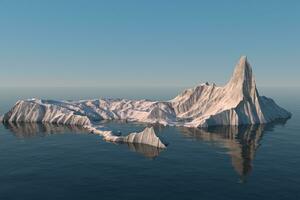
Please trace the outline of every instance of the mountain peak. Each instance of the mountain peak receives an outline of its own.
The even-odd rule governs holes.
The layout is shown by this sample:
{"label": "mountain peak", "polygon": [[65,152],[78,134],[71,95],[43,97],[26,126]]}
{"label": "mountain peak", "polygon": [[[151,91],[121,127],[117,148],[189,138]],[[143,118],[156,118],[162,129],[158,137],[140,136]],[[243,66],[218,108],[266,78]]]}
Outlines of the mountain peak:
{"label": "mountain peak", "polygon": [[244,96],[245,97],[254,97],[255,93],[257,92],[256,89],[256,85],[254,77],[252,72],[252,68],[247,59],[247,56],[241,56],[237,64],[236,65],[233,75],[228,84],[229,87],[234,88],[241,89]]}
{"label": "mountain peak", "polygon": [[235,77],[238,78],[250,78],[251,80],[252,76],[252,69],[247,59],[247,56],[241,56],[237,64],[236,65],[233,75],[232,79],[233,78]]}
{"label": "mountain peak", "polygon": [[247,56],[246,55],[242,55],[239,60],[240,61],[248,62],[247,61]]}

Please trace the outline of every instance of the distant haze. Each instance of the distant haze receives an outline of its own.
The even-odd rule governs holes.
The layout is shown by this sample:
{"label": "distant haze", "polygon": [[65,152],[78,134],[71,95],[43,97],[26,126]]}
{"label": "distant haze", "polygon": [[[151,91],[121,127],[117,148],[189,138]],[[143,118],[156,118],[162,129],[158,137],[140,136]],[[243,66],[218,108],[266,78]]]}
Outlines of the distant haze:
{"label": "distant haze", "polygon": [[99,86],[126,87],[137,86],[141,87],[178,86],[193,86],[206,81],[222,85],[229,79],[236,63],[241,55],[247,55],[249,61],[253,68],[258,86],[300,86],[299,76],[300,72],[299,60],[300,54],[300,11],[300,1],[293,0],[281,1],[240,1],[236,0],[222,1],[213,0],[199,1],[164,1],[160,0],[144,1],[139,0],[115,1],[73,1],[60,0],[44,1],[35,0],[30,1],[2,0],[0,4],[0,86],[59,86]]}

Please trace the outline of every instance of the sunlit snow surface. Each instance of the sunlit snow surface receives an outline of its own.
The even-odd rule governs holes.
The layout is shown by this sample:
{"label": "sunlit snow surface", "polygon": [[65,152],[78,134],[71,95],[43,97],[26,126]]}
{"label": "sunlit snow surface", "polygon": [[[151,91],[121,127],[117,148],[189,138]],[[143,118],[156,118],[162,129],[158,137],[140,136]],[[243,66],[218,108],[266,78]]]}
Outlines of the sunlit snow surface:
{"label": "sunlit snow surface", "polygon": [[63,101],[32,99],[18,101],[12,109],[2,117],[3,122],[37,122],[57,124],[74,125],[81,126],[90,132],[104,136],[104,140],[114,142],[139,143],[146,144],[160,148],[166,147],[155,134],[153,128],[147,128],[143,131],[139,133],[133,133],[127,136],[121,136],[117,135],[103,126],[96,125],[96,122],[103,120],[124,120],[130,122],[137,122],[185,127],[206,127],[222,125],[237,125],[264,124],[272,122],[276,120],[289,118],[292,114],[277,105],[272,99],[259,95],[251,67],[244,55],[238,62],[231,79],[225,86],[219,87],[214,84],[205,83],[191,89],[187,89],[173,99],[169,101],[132,100],[122,99],[104,99],[73,101]]}

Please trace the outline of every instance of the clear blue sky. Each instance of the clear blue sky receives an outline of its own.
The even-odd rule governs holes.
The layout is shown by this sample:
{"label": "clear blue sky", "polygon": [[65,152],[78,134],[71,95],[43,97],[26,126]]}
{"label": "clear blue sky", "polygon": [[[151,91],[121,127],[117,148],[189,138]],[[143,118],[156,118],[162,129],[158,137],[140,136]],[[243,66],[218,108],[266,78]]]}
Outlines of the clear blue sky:
{"label": "clear blue sky", "polygon": [[86,0],[78,1],[48,0],[30,0],[26,1],[0,0],[0,86],[134,86],[192,86],[205,81],[214,82],[221,84],[225,83],[230,76],[236,62],[241,55],[247,55],[254,69],[258,84],[262,86],[300,86],[300,1],[253,0],[249,1],[235,0],[209,0],[205,1],[197,0],[135,0],[114,0],[100,1]]}

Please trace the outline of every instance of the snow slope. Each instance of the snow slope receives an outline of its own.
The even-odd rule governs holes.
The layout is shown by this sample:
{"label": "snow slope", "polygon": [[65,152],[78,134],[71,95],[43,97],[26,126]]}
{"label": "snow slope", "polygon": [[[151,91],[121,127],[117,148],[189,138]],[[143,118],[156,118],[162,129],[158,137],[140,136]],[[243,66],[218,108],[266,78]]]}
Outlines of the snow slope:
{"label": "snow slope", "polygon": [[277,119],[285,118],[289,118],[291,114],[276,104],[272,99],[262,96],[260,96],[257,90],[255,81],[250,64],[248,62],[246,56],[242,56],[237,64],[232,77],[226,85],[222,87],[218,87],[215,85],[203,84],[192,89],[186,90],[171,101],[173,109],[174,109],[177,117],[178,118],[184,121],[184,126],[191,127],[205,127],[215,125],[230,125],[253,124],[262,124],[271,122]]}
{"label": "snow slope", "polygon": [[94,122],[102,120],[122,120],[140,122],[153,124],[157,123],[165,125],[169,125],[189,127],[205,127],[218,125],[262,124],[271,122],[278,119],[288,118],[292,115],[287,111],[277,105],[272,99],[259,95],[251,67],[247,60],[247,57],[243,56],[238,62],[231,79],[225,86],[219,87],[214,84],[205,83],[191,89],[187,89],[173,99],[165,102],[161,101],[114,99],[104,99],[73,101],[63,101],[32,99],[18,101],[12,109],[2,117],[2,121],[15,122],[36,122],[75,125],[83,126],[91,132],[101,134],[105,140],[117,142],[141,143],[164,148],[166,147],[157,137],[152,129],[147,128],[142,133],[134,133],[126,137],[114,135],[111,131],[107,131],[95,126]]}

